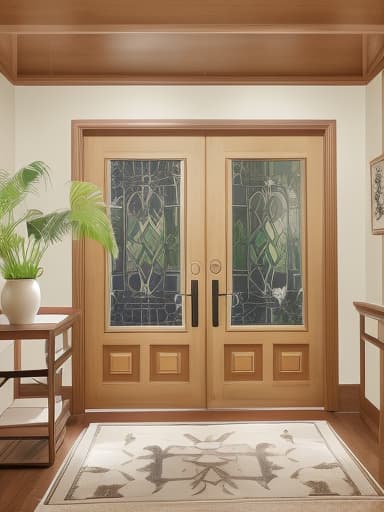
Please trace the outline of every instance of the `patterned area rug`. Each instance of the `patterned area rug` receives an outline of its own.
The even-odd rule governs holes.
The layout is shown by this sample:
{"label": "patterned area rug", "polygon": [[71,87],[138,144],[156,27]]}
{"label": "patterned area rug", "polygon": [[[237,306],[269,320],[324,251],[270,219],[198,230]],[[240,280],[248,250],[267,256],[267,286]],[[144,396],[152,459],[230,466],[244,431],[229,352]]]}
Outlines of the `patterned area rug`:
{"label": "patterned area rug", "polygon": [[192,511],[264,511],[360,510],[369,511],[384,510],[383,491],[348,450],[325,421],[313,422],[197,423],[189,424],[91,424],[70,453],[42,502],[36,510],[40,512],[83,511],[125,511],[129,512]]}

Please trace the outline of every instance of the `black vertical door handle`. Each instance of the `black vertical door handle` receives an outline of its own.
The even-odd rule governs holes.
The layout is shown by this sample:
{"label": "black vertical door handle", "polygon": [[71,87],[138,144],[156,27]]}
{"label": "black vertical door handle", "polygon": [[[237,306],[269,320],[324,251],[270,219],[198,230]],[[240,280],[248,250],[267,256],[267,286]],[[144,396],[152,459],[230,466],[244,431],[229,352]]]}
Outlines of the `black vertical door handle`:
{"label": "black vertical door handle", "polygon": [[213,327],[218,327],[219,325],[219,281],[217,280],[212,280],[212,323]]}
{"label": "black vertical door handle", "polygon": [[198,327],[199,323],[198,299],[198,280],[191,280],[191,323],[192,327]]}

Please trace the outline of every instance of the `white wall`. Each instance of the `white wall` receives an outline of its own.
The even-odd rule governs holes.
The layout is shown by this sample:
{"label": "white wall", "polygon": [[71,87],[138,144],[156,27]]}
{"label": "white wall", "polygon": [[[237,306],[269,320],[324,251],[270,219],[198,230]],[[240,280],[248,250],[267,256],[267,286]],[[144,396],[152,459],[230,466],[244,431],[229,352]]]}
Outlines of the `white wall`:
{"label": "white wall", "polygon": [[[14,114],[14,88],[0,73],[0,165],[0,169],[4,169],[12,171],[14,167]],[[13,362],[13,349],[12,342],[0,341],[0,369],[4,370],[12,368]],[[13,396],[13,381],[11,380],[0,389],[0,413],[6,408],[11,401]],[[2,284],[0,281],[0,289]]]}
{"label": "white wall", "polygon": [[[46,210],[65,205],[67,190],[66,182],[71,178],[71,119],[194,119],[337,119],[338,213],[340,364],[340,383],[357,383],[359,378],[358,318],[351,301],[365,298],[365,270],[366,266],[365,237],[366,198],[362,192],[366,189],[365,132],[365,87],[359,86],[184,86],[180,87],[166,86],[109,86],[31,87],[19,86],[15,88],[16,106],[16,164],[19,166],[35,159],[42,159],[50,165],[53,171],[54,189],[39,200],[39,206]],[[70,240],[52,249],[44,261],[45,273],[41,279],[43,303],[53,305],[67,305],[71,303],[71,265]]]}
{"label": "white wall", "polygon": [[[365,195],[367,199],[366,208],[366,236],[365,240],[366,260],[366,298],[368,302],[382,304],[383,297],[382,282],[383,277],[382,272],[382,236],[372,235],[371,228],[370,179],[369,161],[383,153],[383,78],[381,72],[366,88],[366,161],[365,172],[366,180]],[[379,349],[367,343],[366,348],[366,396],[378,409],[380,405],[380,362]],[[377,321],[367,321],[367,329],[372,335],[377,336]]]}

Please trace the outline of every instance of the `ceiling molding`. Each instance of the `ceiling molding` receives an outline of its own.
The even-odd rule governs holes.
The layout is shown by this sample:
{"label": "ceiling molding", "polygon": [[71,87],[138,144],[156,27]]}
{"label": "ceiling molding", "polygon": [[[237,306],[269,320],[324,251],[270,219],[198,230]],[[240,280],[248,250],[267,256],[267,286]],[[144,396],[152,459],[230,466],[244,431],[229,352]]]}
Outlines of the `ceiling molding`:
{"label": "ceiling molding", "polygon": [[384,34],[384,25],[376,24],[365,25],[361,24],[315,25],[286,24],[274,25],[244,24],[133,24],[113,24],[61,25],[6,25],[0,23],[0,33],[15,34],[42,34],[46,35],[63,34],[95,34],[132,33],[143,34],[148,33],[157,34],[170,34],[174,33],[189,34],[303,34],[338,34],[342,35],[355,34]]}
{"label": "ceiling molding", "polygon": [[282,78],[277,76],[265,77],[232,77],[224,76],[200,77],[185,75],[183,77],[175,76],[133,76],[129,77],[113,76],[58,76],[52,77],[40,76],[30,77],[20,76],[15,80],[9,79],[14,85],[37,86],[51,86],[55,85],[60,86],[81,85],[85,86],[94,85],[100,85],[104,86],[109,85],[144,85],[153,86],[160,85],[164,86],[189,85],[235,85],[239,86],[246,85],[263,85],[267,86],[272,85],[295,85],[299,86],[308,85],[366,85],[377,73],[373,76],[368,78],[364,78],[360,76],[350,77],[319,77],[321,76],[300,77],[290,76]]}

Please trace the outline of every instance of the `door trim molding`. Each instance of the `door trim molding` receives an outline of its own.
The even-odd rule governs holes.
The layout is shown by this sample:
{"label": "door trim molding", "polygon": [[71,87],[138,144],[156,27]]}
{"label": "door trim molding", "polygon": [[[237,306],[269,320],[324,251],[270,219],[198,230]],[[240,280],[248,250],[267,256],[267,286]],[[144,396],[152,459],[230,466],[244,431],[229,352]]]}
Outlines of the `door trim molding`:
{"label": "door trim molding", "polygon": [[[324,141],[324,224],[325,228],[324,259],[324,311],[325,317],[324,338],[324,408],[329,411],[338,410],[338,287],[337,260],[337,182],[336,159],[336,120],[331,120],[72,120],[72,180],[84,181],[84,137],[89,136],[146,135],[203,135],[208,136],[219,135],[224,136],[261,135],[321,135]],[[73,385],[74,391],[73,414],[83,414],[85,409],[84,363],[85,353],[84,313],[85,309],[85,260],[84,241],[73,241],[72,250],[72,305],[82,311],[82,319],[74,329],[74,337],[77,341],[73,347]]]}

